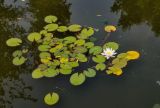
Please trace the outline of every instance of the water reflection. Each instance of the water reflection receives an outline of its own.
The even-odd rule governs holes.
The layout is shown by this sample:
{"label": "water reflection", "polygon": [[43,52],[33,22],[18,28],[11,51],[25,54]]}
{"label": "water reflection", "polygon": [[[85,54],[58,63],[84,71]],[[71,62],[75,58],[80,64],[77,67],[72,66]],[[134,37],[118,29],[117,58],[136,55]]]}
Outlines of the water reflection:
{"label": "water reflection", "polygon": [[160,20],[159,22],[160,16],[160,7],[159,9],[160,4],[160,0],[128,0],[116,0],[111,9],[113,13],[114,12],[120,13],[119,26],[123,26],[122,27],[124,30],[129,28],[133,25],[137,24],[144,23],[148,24],[151,28],[152,30],[157,36],[160,35]]}
{"label": "water reflection", "polygon": [[70,20],[70,16],[71,14],[69,10],[70,6],[65,0],[24,0],[26,1],[18,0],[0,0],[0,51],[0,58],[1,56],[0,63],[0,108],[8,108],[12,107],[10,105],[14,99],[21,98],[27,100],[36,101],[34,100],[36,99],[31,96],[32,87],[28,85],[26,85],[24,81],[20,78],[20,74],[29,73],[29,75],[34,66],[33,62],[35,62],[34,58],[32,54],[29,54],[30,58],[28,63],[27,63],[21,67],[15,67],[11,62],[12,59],[11,54],[12,53],[14,49],[6,47],[5,41],[10,37],[20,37],[23,41],[26,39],[26,35],[30,32],[35,31],[39,31],[44,25],[43,18],[48,15],[52,14],[57,16],[61,19],[58,20],[64,24],[68,24]]}

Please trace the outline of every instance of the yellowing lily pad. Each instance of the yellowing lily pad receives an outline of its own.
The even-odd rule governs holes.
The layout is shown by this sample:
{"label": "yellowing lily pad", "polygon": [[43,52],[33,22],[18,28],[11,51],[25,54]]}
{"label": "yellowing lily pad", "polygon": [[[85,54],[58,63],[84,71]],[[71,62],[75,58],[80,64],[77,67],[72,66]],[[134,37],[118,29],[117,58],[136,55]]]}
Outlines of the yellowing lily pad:
{"label": "yellowing lily pad", "polygon": [[116,27],[112,25],[106,25],[108,26],[104,26],[106,27],[104,28],[106,32],[110,32],[108,33],[112,32],[115,32],[116,31]]}
{"label": "yellowing lily pad", "polygon": [[129,60],[135,60],[139,58],[140,56],[139,52],[135,51],[128,51],[127,54],[126,58]]}

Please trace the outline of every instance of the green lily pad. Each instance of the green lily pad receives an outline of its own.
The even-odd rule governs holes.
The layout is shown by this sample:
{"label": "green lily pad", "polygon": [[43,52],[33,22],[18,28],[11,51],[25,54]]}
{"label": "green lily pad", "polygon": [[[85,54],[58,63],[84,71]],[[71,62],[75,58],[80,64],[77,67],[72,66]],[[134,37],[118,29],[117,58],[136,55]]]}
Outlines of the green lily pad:
{"label": "green lily pad", "polygon": [[41,34],[40,34],[36,32],[32,33],[30,33],[27,38],[28,38],[29,41],[34,42],[32,41],[37,41],[41,39]]}
{"label": "green lily pad", "polygon": [[22,55],[22,51],[21,50],[17,50],[13,52],[12,55],[14,57],[21,57]]}
{"label": "green lily pad", "polygon": [[92,57],[92,60],[97,63],[103,63],[107,60],[106,59],[104,56],[100,55],[96,55],[96,57]]}
{"label": "green lily pad", "polygon": [[124,58],[126,58],[127,54],[128,53],[121,53],[120,55],[119,53],[117,57],[121,59]]}
{"label": "green lily pad", "polygon": [[76,40],[76,38],[72,36],[67,36],[69,37],[65,37],[64,40],[66,44],[74,43]]}
{"label": "green lily pad", "polygon": [[85,70],[83,73],[86,75],[84,76],[91,78],[96,76],[96,71],[94,69],[88,68],[88,71]]}
{"label": "green lily pad", "polygon": [[50,51],[48,50],[52,47],[51,46],[47,45],[40,45],[38,48],[39,51]]}
{"label": "green lily pad", "polygon": [[26,60],[26,58],[25,58],[21,56],[22,57],[15,57],[12,62],[13,64],[18,66],[24,64]]}
{"label": "green lily pad", "polygon": [[72,73],[72,69],[61,69],[59,70],[61,74],[66,75],[71,74]]}
{"label": "green lily pad", "polygon": [[44,77],[43,76],[42,71],[38,68],[36,69],[32,72],[32,78],[37,79]]}
{"label": "green lily pad", "polygon": [[78,46],[74,48],[74,53],[84,53],[88,51],[88,49],[82,46]]}
{"label": "green lily pad", "polygon": [[17,38],[11,38],[7,40],[6,43],[8,46],[13,47],[21,45],[22,41],[21,39]]}
{"label": "green lily pad", "polygon": [[80,73],[75,73],[71,75],[70,79],[70,83],[75,86],[76,86],[80,85],[84,83],[86,79],[85,75],[82,73],[78,74]]}
{"label": "green lily pad", "polygon": [[58,71],[53,68],[50,68],[46,69],[43,73],[43,75],[46,77],[54,77],[58,75],[60,73]]}
{"label": "green lily pad", "polygon": [[44,29],[50,32],[53,31],[57,30],[58,29],[58,25],[56,24],[49,24],[45,26]]}
{"label": "green lily pad", "polygon": [[79,46],[81,46],[85,44],[85,40],[81,39],[76,41],[75,40],[75,44]]}
{"label": "green lily pad", "polygon": [[108,43],[104,44],[103,49],[110,48],[114,49],[112,50],[117,50],[119,47],[119,45],[115,42],[106,42]]}
{"label": "green lily pad", "polygon": [[44,102],[48,105],[52,105],[56,104],[59,100],[59,95],[57,93],[53,92],[54,93],[48,93],[44,98]]}
{"label": "green lily pad", "polygon": [[96,55],[101,53],[102,51],[102,47],[100,46],[95,46],[93,47],[89,50],[90,55],[91,54]]}
{"label": "green lily pad", "polygon": [[94,44],[93,42],[87,42],[83,45],[86,47],[90,49],[91,48],[95,45]]}
{"label": "green lily pad", "polygon": [[57,21],[59,19],[55,16],[51,15],[47,16],[46,16],[44,20],[46,23],[53,23]]}
{"label": "green lily pad", "polygon": [[68,62],[68,64],[72,67],[78,67],[79,65],[79,63],[77,62]]}
{"label": "green lily pad", "polygon": [[51,54],[47,52],[41,52],[39,56],[41,59],[45,59],[49,57],[50,59],[51,55]]}
{"label": "green lily pad", "polygon": [[72,24],[74,25],[71,25],[68,27],[69,31],[73,32],[77,32],[81,30],[81,25],[76,24]]}
{"label": "green lily pad", "polygon": [[81,62],[87,62],[88,58],[87,60],[87,57],[83,54],[80,53],[76,55],[76,59]]}
{"label": "green lily pad", "polygon": [[85,28],[84,28],[78,36],[78,38],[82,39],[86,39],[94,34],[94,29],[90,27],[89,29]]}
{"label": "green lily pad", "polygon": [[96,70],[101,70],[102,71],[106,69],[106,65],[104,63],[100,63],[96,65]]}
{"label": "green lily pad", "polygon": [[59,32],[65,32],[69,29],[65,26],[59,26],[57,30]]}

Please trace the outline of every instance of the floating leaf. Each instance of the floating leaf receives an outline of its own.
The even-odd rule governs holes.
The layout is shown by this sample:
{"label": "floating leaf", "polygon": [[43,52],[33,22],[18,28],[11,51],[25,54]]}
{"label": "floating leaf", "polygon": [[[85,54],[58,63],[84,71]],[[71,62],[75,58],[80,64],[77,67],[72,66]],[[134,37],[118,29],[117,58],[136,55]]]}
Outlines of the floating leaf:
{"label": "floating leaf", "polygon": [[94,34],[94,29],[90,27],[89,29],[85,28],[84,28],[78,36],[78,38],[85,39],[86,39]]}
{"label": "floating leaf", "polygon": [[86,75],[84,76],[91,78],[96,76],[96,71],[94,69],[88,68],[88,71],[85,70],[83,73]]}
{"label": "floating leaf", "polygon": [[88,48],[92,48],[94,45],[94,43],[92,42],[87,42],[83,45]]}
{"label": "floating leaf", "polygon": [[85,75],[82,73],[78,74],[80,73],[75,73],[71,75],[70,79],[70,83],[75,86],[76,86],[80,85],[84,83],[86,78],[85,79]]}
{"label": "floating leaf", "polygon": [[41,52],[39,56],[41,59],[51,58],[51,54],[47,52]]}
{"label": "floating leaf", "polygon": [[44,29],[50,32],[53,31],[57,30],[58,29],[58,25],[56,24],[49,24],[45,26]]}
{"label": "floating leaf", "polygon": [[96,55],[96,57],[92,57],[92,60],[97,63],[102,63],[106,61],[106,58],[104,56],[100,55]]}
{"label": "floating leaf", "polygon": [[32,78],[37,79],[44,77],[43,76],[42,71],[38,68],[36,69],[32,72]]}
{"label": "floating leaf", "polygon": [[80,53],[76,55],[76,59],[81,62],[87,62],[87,57],[83,54]]}
{"label": "floating leaf", "polygon": [[48,45],[40,45],[38,48],[39,51],[49,51],[50,48],[52,48]]}
{"label": "floating leaf", "polygon": [[88,51],[87,48],[80,46],[78,46],[74,48],[74,53],[84,53]]}
{"label": "floating leaf", "polygon": [[140,56],[139,52],[135,51],[128,51],[127,53],[127,57],[125,57],[129,60],[135,60],[139,58]]}
{"label": "floating leaf", "polygon": [[73,73],[72,72],[72,70],[70,69],[61,69],[59,70],[61,74],[66,75]]}
{"label": "floating leaf", "polygon": [[85,40],[81,39],[76,41],[75,40],[75,44],[79,46],[81,46],[85,44]]}
{"label": "floating leaf", "polygon": [[23,64],[24,62],[25,64],[26,58],[22,57],[15,57],[12,62],[13,64],[18,66]]}
{"label": "floating leaf", "polygon": [[112,73],[118,76],[122,74],[123,72],[121,71],[123,70],[117,67],[113,66],[114,67],[109,67],[109,71],[107,71],[107,74],[111,74]]}
{"label": "floating leaf", "polygon": [[50,15],[48,16],[46,16],[44,20],[46,23],[51,23],[56,22],[58,18],[56,16]]}
{"label": "floating leaf", "polygon": [[30,33],[27,38],[28,38],[29,41],[34,42],[32,41],[37,41],[41,39],[41,34],[37,33],[38,32],[32,32],[34,33]]}
{"label": "floating leaf", "polygon": [[105,27],[105,31],[110,33],[111,32],[115,32],[116,31],[116,27],[112,25],[108,25],[106,26]]}
{"label": "floating leaf", "polygon": [[79,63],[77,62],[68,62],[68,64],[72,67],[78,67],[79,65]]}
{"label": "floating leaf", "polygon": [[120,47],[119,46],[117,43],[113,42],[106,42],[108,43],[104,44],[103,49],[110,48],[114,49],[112,50],[116,50]]}
{"label": "floating leaf", "polygon": [[12,56],[15,57],[21,57],[22,55],[22,51],[21,50],[17,50],[13,52]]}
{"label": "floating leaf", "polygon": [[71,25],[68,27],[69,31],[73,32],[77,32],[81,30],[81,25],[76,24],[72,24],[74,25]]}
{"label": "floating leaf", "polygon": [[117,58],[121,58],[119,59],[126,58],[127,57],[127,53],[120,53],[122,54],[118,54]]}
{"label": "floating leaf", "polygon": [[41,30],[40,32],[41,36],[43,33],[43,35],[47,34],[47,31],[45,30]]}
{"label": "floating leaf", "polygon": [[50,68],[46,69],[43,73],[43,75],[46,77],[54,77],[58,75],[60,73],[58,71],[53,68]]}
{"label": "floating leaf", "polygon": [[100,63],[96,65],[96,70],[101,70],[102,71],[106,69],[106,65],[104,63]]}
{"label": "floating leaf", "polygon": [[65,26],[59,26],[57,30],[59,32],[65,32],[69,29]]}
{"label": "floating leaf", "polygon": [[19,46],[22,42],[22,40],[18,38],[11,38],[7,40],[6,43],[8,46],[12,47]]}
{"label": "floating leaf", "polygon": [[91,54],[96,55],[101,53],[102,51],[102,47],[98,46],[95,46],[93,47],[89,50],[90,55]]}
{"label": "floating leaf", "polygon": [[64,40],[66,44],[74,43],[76,40],[76,38],[72,36],[67,36],[69,37],[65,37]]}
{"label": "floating leaf", "polygon": [[59,95],[57,93],[53,92],[54,93],[48,93],[44,98],[44,102],[48,105],[52,105],[56,104],[59,100]]}

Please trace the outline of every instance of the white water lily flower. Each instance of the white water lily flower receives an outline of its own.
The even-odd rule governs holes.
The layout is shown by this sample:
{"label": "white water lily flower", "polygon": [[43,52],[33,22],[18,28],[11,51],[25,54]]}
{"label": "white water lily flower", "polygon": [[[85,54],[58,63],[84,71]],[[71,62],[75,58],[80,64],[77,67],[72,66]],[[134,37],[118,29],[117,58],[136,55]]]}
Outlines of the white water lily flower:
{"label": "white water lily flower", "polygon": [[111,48],[107,48],[103,50],[103,53],[100,53],[108,59],[112,57],[116,57],[114,56],[118,53],[114,52],[116,51]]}

